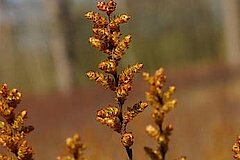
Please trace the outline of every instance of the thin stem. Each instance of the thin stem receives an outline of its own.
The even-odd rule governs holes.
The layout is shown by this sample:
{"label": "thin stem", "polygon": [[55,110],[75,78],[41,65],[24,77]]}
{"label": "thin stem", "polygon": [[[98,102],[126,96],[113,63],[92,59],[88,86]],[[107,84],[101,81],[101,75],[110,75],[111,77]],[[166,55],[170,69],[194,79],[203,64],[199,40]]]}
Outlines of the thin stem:
{"label": "thin stem", "polygon": [[[123,123],[123,118],[122,113],[123,103],[124,103],[121,99],[117,98],[118,107],[119,109],[119,113],[118,117],[122,126]],[[119,85],[118,74],[116,71],[113,75],[115,82],[115,87],[116,89]]]}
{"label": "thin stem", "polygon": [[78,160],[79,158],[79,154],[80,153],[76,152],[72,155],[74,156],[74,160]]}
{"label": "thin stem", "polygon": [[129,160],[132,160],[133,158],[133,153],[131,148],[127,147],[126,146],[126,151],[128,155]]}
{"label": "thin stem", "polygon": [[110,14],[107,14],[108,18],[108,22],[112,21],[111,20],[111,18]]}
{"label": "thin stem", "polygon": [[[119,101],[119,98],[118,101],[119,113],[118,117],[120,121],[121,125],[123,124],[123,120],[122,111],[123,104]],[[124,127],[122,127],[122,128],[123,128]],[[122,131],[121,130],[121,132],[122,132]]]}
{"label": "thin stem", "polygon": [[[124,126],[123,121],[123,117],[122,110],[124,102],[122,99],[118,98],[117,99],[118,106],[119,110],[119,114],[118,117],[120,121],[121,126],[121,130],[120,134],[124,134],[126,130],[126,126]],[[127,147],[126,148],[125,146],[128,157],[128,159],[131,160],[133,159],[133,152],[131,148]],[[115,82],[115,87],[116,89],[119,85],[119,79],[117,71],[113,74],[112,74],[114,78]]]}
{"label": "thin stem", "polygon": [[[118,117],[120,121],[121,126],[121,130],[120,134],[124,134],[126,130],[126,126],[123,126],[126,124],[123,124],[123,117],[122,110],[124,102],[125,101],[120,98],[117,98],[118,107],[119,109],[119,113]],[[119,79],[117,71],[111,75],[115,78],[114,79],[115,83],[114,83],[116,90],[119,85]],[[128,157],[128,159],[131,160],[133,159],[133,153],[131,148],[127,147],[126,148],[125,146]],[[109,14],[107,14],[108,19],[108,23],[112,22],[111,21],[111,15]],[[112,47],[111,49],[110,47],[112,54],[113,56],[114,48],[115,47]],[[111,33],[109,26],[108,28],[109,32]]]}
{"label": "thin stem", "polygon": [[[160,103],[161,107],[165,104],[164,103],[161,95],[157,94],[156,98],[157,96],[157,101]],[[162,121],[159,123],[158,124],[159,130],[161,135],[163,132],[163,127],[162,129],[163,124],[163,120],[164,120],[162,117]],[[163,114],[162,116],[164,116]]]}
{"label": "thin stem", "polygon": [[[166,155],[168,148],[168,141],[165,145],[165,143],[160,143],[159,146],[159,152],[161,153],[162,159],[160,160],[165,160]],[[164,140],[165,139],[169,138],[162,132],[164,132],[163,129],[163,122],[162,120],[161,124],[158,124],[160,135],[163,136]]]}
{"label": "thin stem", "polygon": [[157,94],[157,99],[160,104],[160,105],[164,105],[164,104],[163,100],[162,95]]}
{"label": "thin stem", "polygon": [[[168,144],[164,144],[160,143],[159,146],[159,152],[161,153],[162,159],[160,160],[165,160],[167,150],[166,152],[166,148]],[[162,120],[159,124],[158,122],[158,126],[160,134],[161,135],[165,137],[163,138],[167,138],[165,134],[162,133],[165,131],[163,131],[164,115],[162,115],[163,117],[162,116]],[[164,104],[163,99],[161,95],[157,94],[157,99],[161,106],[161,108]]]}
{"label": "thin stem", "polygon": [[8,124],[10,124],[10,125],[14,123],[15,115],[15,113],[12,113],[11,115],[6,118],[5,118]]}
{"label": "thin stem", "polygon": [[163,132],[163,127],[162,129],[163,123],[162,123],[158,125],[160,133],[161,135]]}
{"label": "thin stem", "polygon": [[115,88],[119,87],[118,86],[119,81],[118,80],[118,75],[117,70],[116,72],[112,74],[114,78],[115,84]]}

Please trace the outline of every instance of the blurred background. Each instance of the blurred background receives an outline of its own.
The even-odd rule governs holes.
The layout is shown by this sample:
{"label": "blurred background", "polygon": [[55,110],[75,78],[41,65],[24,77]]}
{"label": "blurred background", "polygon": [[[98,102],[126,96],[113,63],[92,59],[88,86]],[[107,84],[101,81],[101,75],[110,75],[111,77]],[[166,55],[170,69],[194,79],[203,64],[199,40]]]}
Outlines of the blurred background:
{"label": "blurred background", "polygon": [[[173,159],[181,155],[186,155],[188,159],[199,160],[205,159],[214,160],[221,160],[232,159],[231,147],[240,131],[240,22],[240,0],[117,0],[118,6],[115,14],[127,13],[133,17],[129,23],[122,25],[122,34],[132,34],[133,41],[127,53],[121,63],[121,68],[140,61],[145,64],[144,70],[152,73],[160,67],[164,67],[168,77],[168,83],[176,85],[177,89],[176,97],[178,101],[178,107],[169,116],[166,123],[173,123],[175,130],[170,142],[169,159]],[[87,146],[86,156],[90,159],[109,160],[126,158],[125,152],[120,143],[120,137],[108,128],[100,125],[95,119],[96,110],[103,106],[114,102],[112,94],[87,79],[85,73],[89,70],[96,69],[98,64],[106,56],[89,46],[88,39],[91,35],[91,23],[84,18],[84,14],[88,11],[96,11],[96,0],[0,0],[0,83],[8,83],[10,88],[15,87],[24,93],[24,98],[21,106],[29,111],[29,118],[28,122],[34,125],[36,130],[31,134],[30,138],[36,153],[36,159],[53,159],[64,152],[64,139],[76,132],[80,133]],[[151,109],[150,107],[128,127],[135,133],[134,157],[140,160],[147,158],[143,151],[143,145],[154,146],[154,142],[145,133],[145,126],[151,122]],[[140,100],[144,100],[144,93],[147,89],[147,85],[142,80],[140,75],[135,80],[133,91],[126,105],[131,105]]]}

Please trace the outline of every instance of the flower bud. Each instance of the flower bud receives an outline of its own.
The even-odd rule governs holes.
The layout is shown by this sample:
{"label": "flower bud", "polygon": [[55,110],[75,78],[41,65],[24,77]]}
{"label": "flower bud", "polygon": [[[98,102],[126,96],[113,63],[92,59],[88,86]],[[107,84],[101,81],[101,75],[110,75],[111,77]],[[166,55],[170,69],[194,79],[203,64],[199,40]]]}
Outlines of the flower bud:
{"label": "flower bud", "polygon": [[124,147],[131,147],[133,144],[134,137],[131,132],[126,132],[128,133],[124,133],[122,136],[121,141]]}

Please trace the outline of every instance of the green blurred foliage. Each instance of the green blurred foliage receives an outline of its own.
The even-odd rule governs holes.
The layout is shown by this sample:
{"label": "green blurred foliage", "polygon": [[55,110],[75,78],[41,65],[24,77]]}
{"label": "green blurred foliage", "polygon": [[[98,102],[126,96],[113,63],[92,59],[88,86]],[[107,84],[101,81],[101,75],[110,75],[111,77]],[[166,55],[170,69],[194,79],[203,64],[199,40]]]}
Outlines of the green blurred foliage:
{"label": "green blurred foliage", "polygon": [[[119,7],[117,13],[126,13],[131,14],[132,18],[129,24],[122,27],[123,33],[133,35],[133,41],[128,53],[122,63],[122,65],[126,65],[130,63],[141,62],[145,64],[145,70],[154,70],[160,66],[167,67],[176,67],[190,65],[197,63],[222,61],[224,57],[223,30],[222,22],[223,20],[221,7],[217,0],[150,0],[147,1],[143,0],[131,0],[129,1],[119,1]],[[0,74],[1,77],[0,82],[5,82],[12,83],[29,88],[31,90],[46,90],[57,88],[54,78],[55,74],[55,70],[51,53],[51,36],[49,28],[51,24],[50,14],[46,12],[45,7],[49,3],[43,0],[36,2],[32,0],[15,3],[11,3],[7,0],[3,0],[5,6],[2,12],[9,21],[0,21],[0,28],[8,23],[14,32],[8,33],[13,37],[8,47],[13,47],[12,56],[8,61],[5,57],[6,52],[0,51],[0,60],[1,66],[12,65],[11,67],[1,67]],[[65,11],[57,15],[63,26],[52,26],[62,28],[60,35],[64,37],[67,48],[67,57],[72,69],[74,82],[75,87],[86,83],[85,72],[95,67],[103,58],[95,54],[100,54],[91,47],[88,42],[88,38],[91,34],[91,24],[86,21],[83,14],[90,10],[97,11],[94,1],[66,0]],[[11,73],[11,69],[16,70]]]}

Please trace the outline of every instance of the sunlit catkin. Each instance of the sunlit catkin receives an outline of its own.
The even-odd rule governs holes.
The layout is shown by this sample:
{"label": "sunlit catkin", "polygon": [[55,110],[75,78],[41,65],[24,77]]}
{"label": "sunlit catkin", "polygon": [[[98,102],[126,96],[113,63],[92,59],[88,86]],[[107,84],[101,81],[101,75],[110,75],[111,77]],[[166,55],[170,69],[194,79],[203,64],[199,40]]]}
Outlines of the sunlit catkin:
{"label": "sunlit catkin", "polygon": [[[151,160],[165,160],[166,158],[166,152],[167,154],[170,139],[169,139],[171,134],[173,130],[173,126],[169,123],[166,127],[163,124],[166,114],[175,108],[177,101],[176,99],[172,98],[173,93],[174,95],[175,90],[175,86],[171,86],[166,89],[165,88],[166,76],[162,67],[156,71],[154,75],[152,76],[151,77],[149,73],[143,73],[143,76],[145,80],[150,85],[150,89],[146,93],[146,99],[152,108],[152,117],[155,122],[156,127],[152,125],[147,125],[146,130],[147,134],[155,140],[156,140],[158,145],[155,149],[148,147],[144,147],[144,149],[147,154]],[[179,159],[184,160],[187,158],[183,157],[180,157]]]}
{"label": "sunlit catkin", "polygon": [[234,153],[234,157],[236,160],[240,160],[240,136],[239,136],[235,144],[233,145],[232,150]]}
{"label": "sunlit catkin", "polygon": [[73,136],[66,139],[66,148],[67,152],[66,155],[57,157],[57,160],[87,160],[84,156],[84,154],[83,153],[86,148],[86,145],[81,142],[81,139],[79,134],[74,134]]}
{"label": "sunlit catkin", "polygon": [[126,68],[119,72],[118,67],[119,63],[126,53],[132,40],[132,35],[121,36],[120,25],[126,23],[130,20],[130,16],[126,14],[122,14],[117,16],[112,16],[112,13],[115,11],[117,3],[113,0],[106,1],[108,2],[103,1],[97,2],[97,8],[105,13],[105,17],[99,13],[93,12],[91,11],[85,14],[85,17],[90,20],[93,24],[92,30],[93,32],[93,36],[89,38],[90,44],[99,51],[103,52],[108,57],[100,63],[97,67],[104,73],[93,71],[87,72],[87,77],[91,80],[95,81],[106,89],[112,90],[115,94],[116,105],[107,105],[97,111],[97,115],[96,119],[102,124],[108,126],[121,135],[121,141],[123,145],[126,149],[128,157],[131,160],[133,156],[131,146],[133,145],[134,139],[132,132],[127,131],[127,127],[128,123],[132,120],[148,106],[148,104],[143,102],[139,102],[132,106],[127,108],[123,105],[127,99],[129,94],[132,89],[132,85],[134,76],[142,70],[144,64],[138,63],[130,66]]}
{"label": "sunlit catkin", "polygon": [[[8,151],[13,153],[18,160],[33,160],[33,150],[26,139],[27,134],[31,132],[34,129],[33,126],[27,126],[26,127],[25,122],[27,119],[27,111],[23,110],[17,114],[15,113],[15,109],[17,108],[19,103],[21,102],[22,96],[21,92],[20,92],[16,89],[9,90],[7,84],[2,84],[0,90],[0,114],[4,121],[0,121],[0,145]],[[15,159],[11,156],[7,155],[0,155],[0,159],[3,160],[11,160]]]}

